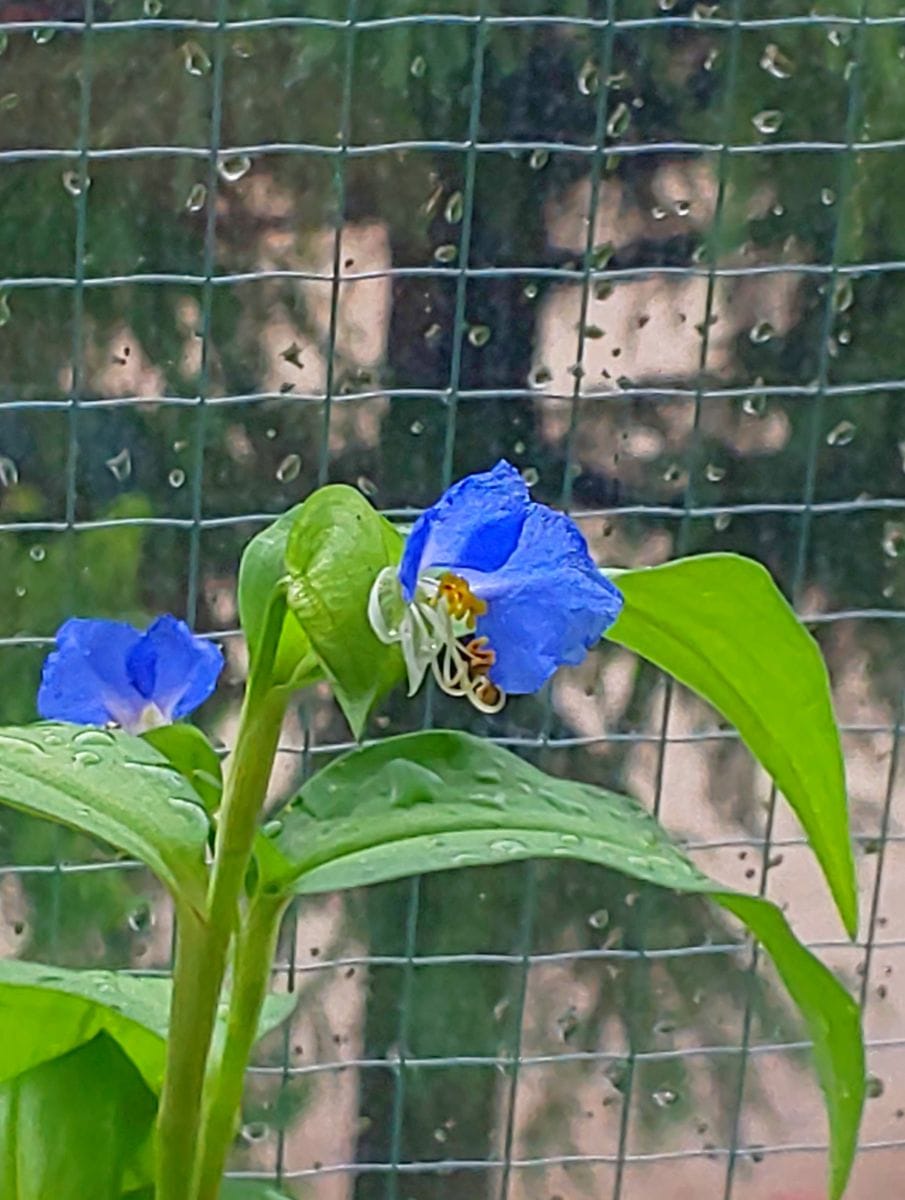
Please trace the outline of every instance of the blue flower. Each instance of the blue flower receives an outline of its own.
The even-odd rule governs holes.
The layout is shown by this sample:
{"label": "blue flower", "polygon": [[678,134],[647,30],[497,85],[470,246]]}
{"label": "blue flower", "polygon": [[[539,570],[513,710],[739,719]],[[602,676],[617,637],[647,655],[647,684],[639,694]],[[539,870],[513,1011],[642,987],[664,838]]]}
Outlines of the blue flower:
{"label": "blue flower", "polygon": [[212,694],[223,666],[222,651],[214,644],[193,635],[185,623],[169,615],[160,617],[144,632],[122,622],[95,619],[69,619],[58,629],[55,648],[44,663],[37,704],[41,718],[100,726],[112,722],[133,733],[168,724],[191,713]]}
{"label": "blue flower", "polygon": [[429,665],[446,692],[466,695],[483,710],[495,711],[509,694],[536,692],[561,664],[578,664],[616,619],[623,603],[620,591],[600,573],[576,524],[567,516],[532,501],[521,475],[511,464],[501,460],[491,471],[467,477],[454,485],[416,521],[407,539],[397,577],[388,568],[376,581],[369,606],[371,624],[382,641],[400,643],[407,666],[411,691],[418,687]]}

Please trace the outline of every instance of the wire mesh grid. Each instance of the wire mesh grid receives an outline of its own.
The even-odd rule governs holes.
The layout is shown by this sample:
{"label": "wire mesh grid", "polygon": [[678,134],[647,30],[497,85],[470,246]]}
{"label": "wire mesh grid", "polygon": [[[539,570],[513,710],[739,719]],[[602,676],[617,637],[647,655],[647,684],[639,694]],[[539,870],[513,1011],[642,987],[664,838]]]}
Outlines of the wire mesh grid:
{"label": "wire mesh grid", "polygon": [[[900,1172],[905,1138],[895,1095],[905,1019],[882,1014],[905,929],[888,923],[901,861],[901,626],[902,478],[901,401],[905,380],[892,322],[905,247],[865,236],[863,227],[895,218],[898,155],[905,151],[905,121],[878,117],[888,60],[901,62],[905,19],[893,5],[848,2],[789,13],[785,4],[592,1],[554,6],[528,2],[255,4],[71,4],[0,3],[0,109],[32,108],[0,147],[9,197],[31,194],[33,225],[53,227],[32,255],[22,213],[0,273],[0,333],[24,341],[5,358],[0,476],[8,497],[0,530],[18,603],[0,641],[5,664],[29,685],[59,615],[91,602],[117,615],[169,606],[231,647],[235,689],[242,664],[228,556],[286,505],[327,480],[356,480],[392,519],[405,522],[455,477],[501,449],[531,473],[542,497],[573,512],[597,549],[614,544],[639,563],[708,548],[737,548],[766,560],[828,652],[858,792],[854,819],[865,891],[862,933],[854,949],[810,911],[802,838],[750,772],[738,774],[738,738],[651,677],[634,713],[599,722],[599,692],[571,680],[481,732],[560,769],[629,774],[667,824],[684,823],[693,855],[792,907],[812,944],[859,989],[885,1112],[864,1131],[860,1191]],[[540,924],[558,880],[534,864],[509,867],[502,949],[455,945],[456,916],[437,902],[450,879],[397,886],[346,935],[336,909],[292,914],[274,980],[319,1002],[318,979],[355,979],[352,1025],[380,1001],[382,1038],[331,1035],[334,1056],[310,1055],[293,1026],[252,1070],[249,1088],[272,1124],[249,1122],[235,1171],[323,1196],[638,1196],[809,1197],[820,1193],[820,1122],[783,1111],[811,1103],[810,1083],[788,1070],[806,1048],[782,1016],[763,1026],[759,954],[731,931],[673,927],[663,945],[647,937],[664,919],[655,897],[629,895],[617,930],[610,913],[580,914],[585,938]],[[76,842],[34,842],[28,824],[13,827],[0,884],[6,910],[23,913],[3,949],[152,969],[111,937],[127,901],[98,881],[142,876],[136,864],[101,860]],[[583,1028],[590,970],[630,1006],[646,1010],[657,969],[713,963],[743,979],[729,1030],[689,1018],[684,1039],[660,1018],[652,1038],[609,1036],[612,1012]],[[418,1029],[426,1005],[491,969],[507,972],[494,1032],[478,1054]],[[656,330],[666,369],[635,353],[635,373],[614,378],[621,344],[601,368],[599,307],[625,293],[634,329],[648,325],[653,286],[682,320]],[[690,752],[727,777],[758,818],[704,822],[669,798]],[[292,780],[348,745],[326,697],[304,701],[283,754]],[[270,355],[302,372],[284,387],[263,359],[243,369],[250,345],[288,338],[286,312],[305,287],[317,334]],[[71,86],[49,126],[19,76],[43,52]],[[121,506],[141,478],[131,419],[160,425],[146,452],[167,476],[145,505]],[[451,1071],[483,1082],[455,1084],[494,1127],[454,1137],[463,1112],[433,1113]],[[369,735],[456,720],[432,697],[379,718]],[[164,175],[179,189],[178,219],[159,238],[140,199]],[[68,929],[80,903],[108,908],[102,954]],[[383,326],[377,349],[355,349],[348,311],[356,287],[364,290],[357,321]],[[331,1160],[298,1150],[299,1128],[319,1147],[332,1120],[351,1129]],[[769,1098],[785,1125],[753,1141],[772,1071],[789,1092]],[[123,384],[103,357],[118,338],[143,366]],[[299,450],[275,446],[265,487],[248,437],[282,443],[288,430]],[[105,249],[100,230],[136,222],[134,254]],[[596,425],[621,445],[639,425],[657,446],[604,454]],[[497,326],[507,305],[530,335],[505,353]],[[65,330],[69,348],[29,375],[53,325]],[[698,1061],[729,1075],[708,1098],[695,1093]],[[689,238],[676,185],[707,210]],[[810,195],[783,238],[784,189]],[[32,477],[40,467],[64,481],[43,503]],[[728,420],[780,423],[760,443]],[[752,467],[738,491],[714,455]],[[537,1131],[544,1107],[568,1113],[549,1136]],[[733,306],[741,313],[730,354],[720,330]],[[416,195],[427,238],[406,241]],[[320,1081],[353,1078],[352,1092],[316,1092]],[[125,114],[121,127],[100,122],[116,96]],[[82,579],[100,553],[120,567]],[[156,322],[180,327],[179,338],[153,340]],[[269,90],[271,105],[256,122],[256,89]],[[211,719],[228,742],[229,703]],[[244,63],[264,63],[251,84],[239,81]],[[26,699],[7,704],[9,720],[28,716]],[[785,108],[760,93],[789,85]],[[544,301],[551,328],[523,307]],[[283,253],[287,235],[318,247]],[[783,341],[789,353],[745,359]],[[426,972],[446,982],[424,996]],[[777,888],[782,855],[795,865]],[[332,951],[303,950],[323,935]],[[642,786],[627,757],[641,754]],[[871,544],[869,571],[856,551]]]}

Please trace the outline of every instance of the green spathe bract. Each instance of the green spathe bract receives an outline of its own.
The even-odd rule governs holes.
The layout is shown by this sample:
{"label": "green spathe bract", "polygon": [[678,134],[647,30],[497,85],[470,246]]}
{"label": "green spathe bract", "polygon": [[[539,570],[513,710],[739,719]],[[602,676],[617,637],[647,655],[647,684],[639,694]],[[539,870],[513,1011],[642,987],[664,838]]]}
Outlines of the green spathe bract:
{"label": "green spathe bract", "polygon": [[[173,980],[0,962],[0,1140],[0,1184],[16,1200],[92,1196],[122,1200],[282,1200],[266,1181],[223,1181],[224,1164],[237,1127],[245,1069],[255,1038],[287,1016],[294,999],[267,995],[281,915],[293,897],[346,889],[426,872],[536,858],[585,861],[674,892],[707,896],[739,919],[764,944],[807,1025],[830,1123],[831,1200],[841,1197],[852,1164],[864,1094],[864,1060],[858,1008],[835,978],[795,937],[781,912],[766,899],[734,892],[708,878],[679,850],[655,819],[628,797],[544,774],[507,751],[466,734],[440,731],[408,735],[352,751],[313,776],[277,820],[263,821],[264,800],[288,698],[299,687],[327,678],[356,737],[377,701],[403,678],[402,656],[377,640],[367,619],[368,597],[380,571],[394,572],[402,549],[401,535],[351,487],[322,488],[251,541],[241,564],[238,602],[252,666],[234,749],[222,773],[218,754],[199,730],[170,726],[137,738],[117,730],[46,724],[0,730],[0,803],[78,829],[150,868],[175,898],[179,931]],[[729,719],[800,817],[848,929],[854,929],[854,881],[841,759],[825,672],[815,645],[761,567],[733,556],[704,556],[649,570],[618,573],[626,607],[608,637],[644,656],[705,698]],[[55,1114],[52,1135],[17,1119],[33,1101]],[[86,1113],[112,1134],[103,1150],[84,1133]],[[127,1112],[144,1112],[127,1135]]]}

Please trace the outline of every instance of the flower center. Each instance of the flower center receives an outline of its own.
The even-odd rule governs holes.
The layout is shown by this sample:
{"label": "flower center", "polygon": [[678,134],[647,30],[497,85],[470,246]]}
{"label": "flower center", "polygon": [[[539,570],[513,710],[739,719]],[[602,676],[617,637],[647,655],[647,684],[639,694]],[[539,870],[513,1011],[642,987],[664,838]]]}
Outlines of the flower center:
{"label": "flower center", "polygon": [[469,629],[474,629],[476,618],[487,613],[487,603],[473,594],[467,581],[451,572],[446,572],[439,581],[435,603],[441,599],[445,600],[450,616],[455,620],[464,620]]}

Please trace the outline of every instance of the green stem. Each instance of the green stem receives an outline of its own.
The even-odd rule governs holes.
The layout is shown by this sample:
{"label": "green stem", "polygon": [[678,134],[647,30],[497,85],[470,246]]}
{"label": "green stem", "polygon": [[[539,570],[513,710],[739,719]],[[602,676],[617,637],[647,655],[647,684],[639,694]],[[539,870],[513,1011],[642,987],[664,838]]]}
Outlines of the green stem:
{"label": "green stem", "polygon": [[258,819],[264,801],[289,695],[270,690],[272,665],[285,611],[285,598],[278,594],[271,603],[260,656],[252,671],[241,714],[236,746],[230,761],[221,804],[206,920],[180,912],[166,1072],[158,1117],[156,1200],[193,1200],[204,1080],[232,934],[237,926],[238,907],[251,858]]}
{"label": "green stem", "polygon": [[238,941],[226,1041],[222,1059],[213,1078],[209,1080],[209,1097],[203,1121],[201,1164],[195,1200],[217,1200],[242,1098],[245,1073],[256,1037],[259,1018],[266,997],[281,919],[289,901],[289,897],[258,894],[253,902]]}

